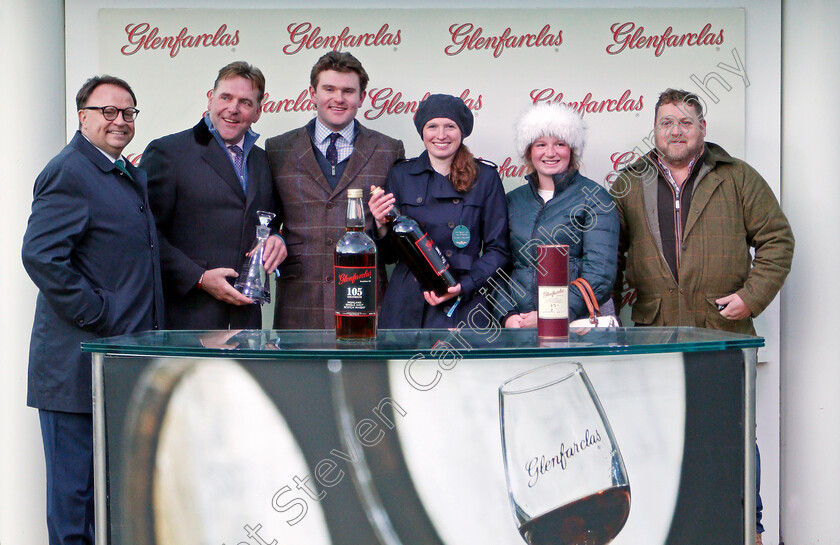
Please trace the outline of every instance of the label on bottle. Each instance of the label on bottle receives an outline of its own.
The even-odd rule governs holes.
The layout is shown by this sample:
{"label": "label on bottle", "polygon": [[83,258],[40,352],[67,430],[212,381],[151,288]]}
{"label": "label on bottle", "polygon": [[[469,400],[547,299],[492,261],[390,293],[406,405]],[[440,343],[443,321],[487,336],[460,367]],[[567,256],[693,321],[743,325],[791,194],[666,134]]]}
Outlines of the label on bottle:
{"label": "label on bottle", "polygon": [[543,319],[568,319],[568,286],[539,286],[538,291],[538,318]]}
{"label": "label on bottle", "polygon": [[344,316],[374,316],[376,312],[376,267],[351,267],[335,266],[335,280],[336,314]]}
{"label": "label on bottle", "polygon": [[428,235],[426,232],[415,244],[429,264],[434,272],[439,276],[449,269],[449,264],[439,249]]}

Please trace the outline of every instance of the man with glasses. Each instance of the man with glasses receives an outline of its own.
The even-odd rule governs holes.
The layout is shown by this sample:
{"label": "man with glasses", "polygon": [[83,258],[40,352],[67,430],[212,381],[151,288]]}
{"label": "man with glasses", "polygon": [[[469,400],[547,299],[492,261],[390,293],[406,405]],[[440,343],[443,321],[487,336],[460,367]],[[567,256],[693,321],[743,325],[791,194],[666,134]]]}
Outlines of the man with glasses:
{"label": "man with glasses", "polygon": [[121,153],[134,136],[137,111],[135,94],[124,80],[107,75],[88,79],[76,95],[79,130],[67,146],[52,159],[36,179],[32,209],[23,242],[22,255],[25,268],[39,290],[30,344],[27,405],[38,408],[46,461],[48,543],[53,544],[94,544],[92,399],[91,394],[91,358],[79,349],[83,341],[162,327],[163,306],[159,254],[154,220],[149,208],[145,174],[126,161]]}
{"label": "man with glasses", "polygon": [[[611,188],[619,212],[620,234],[617,280],[614,291],[615,301],[620,304],[624,278],[637,295],[631,316],[636,326],[686,326],[710,328],[754,335],[753,320],[774,300],[790,270],[794,247],[794,238],[789,224],[774,194],[760,174],[743,161],[732,157],[720,146],[705,141],[706,127],[702,106],[696,94],[669,88],[661,94],[655,108],[655,148],[625,169]],[[756,544],[761,544],[761,499],[757,496]]]}
{"label": "man with glasses", "polygon": [[[254,144],[259,136],[250,127],[260,118],[266,80],[259,69],[245,62],[238,61],[221,68],[209,98],[208,111],[193,128],[150,142],[144,153],[139,166],[149,175],[150,200],[160,234],[167,327],[171,329],[261,329],[261,310],[252,300],[233,288],[232,284],[254,243],[259,211],[275,212],[275,200],[266,152]],[[280,236],[270,236],[266,244],[263,266],[270,274],[285,257],[285,244]]]}

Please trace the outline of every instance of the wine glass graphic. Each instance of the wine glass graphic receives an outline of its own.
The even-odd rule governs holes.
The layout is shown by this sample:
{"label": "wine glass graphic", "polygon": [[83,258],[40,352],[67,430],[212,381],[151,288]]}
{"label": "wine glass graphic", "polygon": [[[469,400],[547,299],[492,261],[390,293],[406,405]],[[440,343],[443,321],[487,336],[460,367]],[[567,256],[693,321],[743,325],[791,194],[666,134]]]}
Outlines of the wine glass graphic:
{"label": "wine glass graphic", "polygon": [[615,538],[624,526],[630,512],[630,487],[624,463],[605,413],[584,369],[579,363],[563,362],[543,366],[518,375],[504,382],[499,389],[502,448],[509,496],[519,532],[529,545],[606,545]]}

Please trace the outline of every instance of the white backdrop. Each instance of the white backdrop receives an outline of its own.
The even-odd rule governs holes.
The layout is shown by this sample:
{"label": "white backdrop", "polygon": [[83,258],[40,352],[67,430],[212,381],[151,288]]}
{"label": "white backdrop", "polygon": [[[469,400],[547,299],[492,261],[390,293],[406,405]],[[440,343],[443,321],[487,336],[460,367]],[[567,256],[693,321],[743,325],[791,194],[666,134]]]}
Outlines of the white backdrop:
{"label": "white backdrop", "polygon": [[[636,152],[648,150],[657,94],[669,86],[695,91],[707,105],[710,138],[738,157],[744,153],[744,97],[748,79],[745,66],[744,11],[740,9],[675,10],[537,9],[448,10],[432,9],[281,10],[101,9],[98,16],[99,71],[123,77],[134,87],[142,114],[137,123],[137,135],[125,152],[134,161],[151,139],[193,126],[207,107],[207,94],[220,67],[239,58],[260,67],[268,80],[262,117],[253,128],[267,138],[305,124],[316,113],[307,93],[311,65],[329,49],[350,51],[362,61],[371,79],[358,119],[372,128],[403,139],[409,156],[420,154],[423,146],[411,122],[418,103],[428,94],[442,92],[461,96],[477,118],[474,133],[466,142],[476,154],[497,164],[508,190],[522,183],[523,163],[513,150],[514,126],[518,115],[534,101],[560,101],[579,109],[589,126],[588,146],[583,158],[584,174],[600,182]],[[88,73],[68,74],[68,89],[84,79]],[[76,112],[69,110],[70,128]]]}
{"label": "white backdrop", "polygon": [[[5,15],[0,21],[3,62],[21,85],[4,85],[0,91],[6,104],[19,105],[6,112],[10,127],[29,127],[37,130],[4,132],[0,166],[8,183],[3,185],[4,269],[13,288],[3,329],[8,359],[0,396],[0,542],[30,545],[46,542],[43,516],[43,464],[36,412],[25,407],[26,362],[35,291],[20,264],[19,246],[28,215],[33,180],[48,159],[59,151],[65,140],[63,133],[72,134],[77,125],[73,96],[85,78],[99,72],[98,17],[99,8],[136,8],[138,0],[39,0],[25,3],[2,0]],[[743,60],[750,80],[745,103],[746,128],[744,158],[762,173],[778,195],[781,190],[781,71],[783,15],[779,0],[706,0],[704,7],[745,8],[746,52]],[[758,372],[758,438],[763,450],[763,495],[765,503],[765,543],[778,543],[779,401],[779,305],[778,300],[760,316],[756,329],[769,343]],[[828,74],[832,56],[814,55],[812,48],[828,47],[835,39],[833,18],[790,17],[800,13],[802,5],[788,4],[783,19],[788,42],[808,38],[801,48],[787,51],[786,62],[798,86],[788,106],[795,118],[812,95],[809,89],[814,73]],[[593,7],[678,9],[697,6],[698,2],[685,0],[634,0],[631,5],[625,0],[532,0],[524,3],[507,0],[458,0],[457,7],[481,11],[487,8],[588,8]],[[243,0],[238,8],[315,8],[329,12],[342,4],[333,0]],[[791,210],[782,200],[800,238],[822,233],[822,221],[810,211]],[[825,358],[833,351],[827,345],[808,341],[787,343],[791,366],[802,365],[802,354]],[[802,270],[800,288],[787,286],[788,302],[795,302],[804,289],[816,290],[821,257]],[[225,8],[225,4],[214,0],[146,0],[143,7]],[[812,147],[789,149],[791,170],[801,158],[830,170],[830,155],[814,155]],[[358,0],[356,7],[391,8],[393,0]],[[830,142],[828,125],[810,126],[807,133]],[[784,187],[796,191],[804,179],[796,169]],[[806,433],[821,428],[807,425],[797,413],[791,425]],[[452,0],[428,0],[422,5],[434,8],[453,8]],[[63,95],[69,118],[65,123],[56,104]],[[710,124],[709,138],[730,147]],[[814,174],[814,187],[827,190],[825,178]],[[786,133],[793,140],[808,142],[796,128]],[[811,525],[814,532],[826,538],[826,525]],[[800,81],[792,66],[809,77]],[[811,505],[805,497],[798,498],[804,508]],[[801,397],[813,397],[803,385]],[[715,69],[696,71],[699,78]],[[267,137],[271,133],[256,125]],[[589,75],[585,66],[580,77]]]}

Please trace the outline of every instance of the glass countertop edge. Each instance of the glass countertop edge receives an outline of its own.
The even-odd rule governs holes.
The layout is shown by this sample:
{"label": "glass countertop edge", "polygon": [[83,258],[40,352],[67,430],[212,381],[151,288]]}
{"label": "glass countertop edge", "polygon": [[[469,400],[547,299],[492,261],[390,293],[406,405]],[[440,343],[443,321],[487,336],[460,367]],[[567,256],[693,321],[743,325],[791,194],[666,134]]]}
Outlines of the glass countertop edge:
{"label": "glass countertop edge", "polygon": [[[764,338],[695,328],[619,328],[614,330],[589,330],[586,335],[571,334],[569,341],[548,341],[552,346],[539,346],[534,330],[506,331],[504,339],[489,346],[467,347],[458,346],[456,332],[441,330],[406,330],[395,332],[397,336],[424,337],[425,345],[388,346],[384,335],[380,337],[385,346],[376,346],[379,340],[374,343],[343,343],[337,346],[332,330],[254,330],[238,333],[247,336],[280,340],[284,336],[294,338],[299,337],[331,342],[332,346],[312,346],[305,342],[279,348],[214,348],[153,343],[148,340],[166,340],[168,335],[187,338],[191,335],[219,335],[223,332],[180,332],[168,331],[150,332],[92,340],[82,343],[82,351],[110,355],[169,357],[194,357],[248,359],[359,359],[370,360],[393,359],[409,359],[419,354],[424,356],[433,355],[446,349],[437,345],[443,340],[450,343],[449,348],[465,359],[500,359],[510,357],[545,357],[650,354],[656,353],[710,351],[764,347]],[[596,340],[600,338],[626,337],[631,340],[635,337],[696,336],[694,340],[665,340],[635,344],[605,343],[589,343],[586,339]]]}

